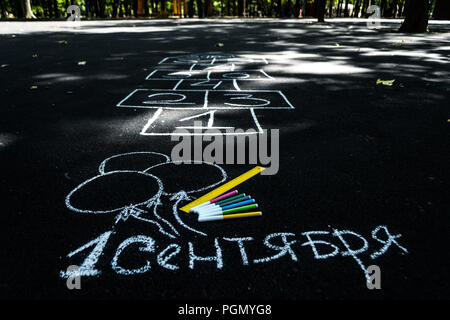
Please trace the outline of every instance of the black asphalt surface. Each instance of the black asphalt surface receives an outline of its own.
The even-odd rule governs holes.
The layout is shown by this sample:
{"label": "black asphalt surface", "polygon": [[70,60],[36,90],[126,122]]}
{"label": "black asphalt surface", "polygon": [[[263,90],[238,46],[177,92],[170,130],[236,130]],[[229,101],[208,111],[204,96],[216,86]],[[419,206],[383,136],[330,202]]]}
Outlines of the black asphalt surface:
{"label": "black asphalt surface", "polygon": [[[428,35],[407,35],[395,33],[398,22],[383,22],[380,30],[367,29],[365,22],[335,20],[325,24],[287,20],[143,20],[82,22],[78,29],[72,29],[63,22],[0,23],[0,187],[1,203],[0,298],[64,299],[85,298],[193,299],[370,299],[449,298],[448,269],[450,154],[450,36],[448,24],[431,23]],[[169,155],[176,142],[165,136],[139,135],[155,110],[115,107],[123,99],[137,88],[167,89],[167,81],[144,80],[164,57],[203,54],[267,57],[269,64],[263,68],[273,81],[239,81],[242,90],[281,90],[296,110],[255,110],[259,122],[264,129],[280,129],[280,171],[274,176],[256,176],[237,189],[255,197],[264,215],[259,218],[200,224],[193,217],[178,211],[179,217],[186,225],[205,233],[207,237],[182,227],[172,210],[178,196],[180,206],[188,202],[180,191],[196,190],[220,181],[220,169],[206,165],[161,165],[165,156],[141,153],[113,159],[104,165],[105,175],[92,180],[73,196],[73,206],[87,212],[76,212],[67,207],[66,196],[81,184],[99,175],[101,161],[115,155],[136,152],[155,152]],[[115,224],[117,213],[98,213],[149,200],[158,190],[157,179],[139,172],[153,166],[148,172],[159,178],[167,195],[161,197],[157,212],[174,226],[178,233],[171,239],[153,223],[130,217]],[[97,275],[81,277],[81,290],[68,290],[62,274],[69,265],[79,265],[92,263]],[[338,255],[317,260],[304,232],[327,231],[310,237],[338,246]],[[362,266],[379,265],[381,272],[381,290],[368,290]],[[252,119],[246,111],[223,112],[218,120],[244,128]],[[254,166],[250,164],[221,165],[230,180]],[[244,243],[249,265],[244,265],[238,245],[223,238],[252,237]],[[90,256],[98,242],[73,255],[69,254],[102,235],[106,243],[97,247],[98,261]],[[189,247],[199,256],[214,256],[219,249],[223,261],[190,261]],[[398,237],[383,254],[370,258],[384,246],[386,231]],[[168,114],[159,129],[170,128],[183,111]],[[282,233],[291,244],[289,252],[276,249],[284,246],[280,234],[263,243],[268,234]],[[124,247],[123,240],[138,236],[145,241]],[[337,235],[346,230],[354,233],[341,236],[354,252],[352,256]],[[318,244],[319,254],[333,253],[333,247]],[[255,263],[255,261],[278,253],[283,255],[273,261]],[[156,220],[152,207],[138,217]],[[377,84],[377,80],[395,80],[392,86]],[[377,235],[382,241],[375,240],[370,232],[383,225]],[[194,199],[206,191],[188,194]],[[168,225],[163,225],[164,232],[173,233]],[[147,272],[131,274],[130,269]]]}

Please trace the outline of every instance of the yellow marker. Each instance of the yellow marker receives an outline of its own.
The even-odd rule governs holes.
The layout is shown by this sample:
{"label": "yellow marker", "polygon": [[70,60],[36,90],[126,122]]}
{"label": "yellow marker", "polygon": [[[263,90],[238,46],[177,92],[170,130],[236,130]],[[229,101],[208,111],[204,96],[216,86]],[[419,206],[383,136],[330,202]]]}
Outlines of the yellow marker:
{"label": "yellow marker", "polygon": [[230,219],[241,218],[252,217],[261,216],[262,214],[262,212],[249,212],[245,213],[234,214],[222,215],[217,215],[211,216],[199,217],[198,220],[200,222],[214,221],[221,220]]}
{"label": "yellow marker", "polygon": [[188,204],[179,209],[187,213],[191,210],[190,209],[205,202],[215,198],[219,196],[229,190],[242,183],[266,169],[263,167],[257,166],[250,170],[230,181],[224,184],[208,193]]}

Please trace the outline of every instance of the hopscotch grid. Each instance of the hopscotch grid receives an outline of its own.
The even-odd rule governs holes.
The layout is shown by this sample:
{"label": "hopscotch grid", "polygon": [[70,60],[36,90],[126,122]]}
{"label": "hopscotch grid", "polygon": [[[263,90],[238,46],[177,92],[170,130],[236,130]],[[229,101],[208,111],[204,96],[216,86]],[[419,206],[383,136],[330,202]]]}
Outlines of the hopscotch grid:
{"label": "hopscotch grid", "polygon": [[204,109],[208,109],[208,100],[209,90],[206,90],[204,98],[204,103],[203,107]]}
{"label": "hopscotch grid", "polygon": [[[182,73],[194,73],[194,77],[187,77],[182,80],[197,80],[197,81],[204,80],[236,80],[259,81],[265,81],[274,80],[274,78],[268,75],[263,69],[247,70],[239,70],[239,73],[245,73],[249,74],[248,78],[238,78],[236,79],[223,77],[221,78],[212,78],[210,73],[226,73],[229,71],[213,70],[214,71],[208,70],[204,78],[193,78],[204,70],[196,70],[188,69],[190,70],[168,69],[155,69],[144,79],[147,80],[181,80],[179,77],[166,77],[162,78],[156,77],[152,77],[156,72],[161,71],[172,71]],[[266,78],[252,78],[250,75],[252,73],[256,73],[254,72],[263,74]],[[236,71],[233,63],[230,72]]]}
{"label": "hopscotch grid", "polygon": [[[138,108],[157,109],[155,108],[174,109],[196,110],[203,109],[218,109],[222,110],[233,109],[247,109],[251,108],[258,109],[295,109],[290,103],[285,96],[280,90],[224,90],[213,90],[217,93],[224,92],[229,92],[234,93],[237,91],[244,94],[247,93],[278,93],[282,98],[289,106],[244,106],[222,107],[208,107],[208,95],[210,90],[188,89],[184,90],[156,89],[136,89],[118,104],[117,107],[130,108]],[[205,92],[204,103],[202,107],[190,107],[164,106],[164,104],[170,105],[179,104],[184,104],[182,103],[157,103],[159,104],[154,106],[130,105],[122,103],[133,94],[139,91],[161,91],[165,92],[170,93],[174,91],[181,92]]]}
{"label": "hopscotch grid", "polygon": [[140,90],[138,89],[136,89],[134,90],[123,99],[116,105],[117,107],[122,106],[120,105],[135,93]]}
{"label": "hopscotch grid", "polygon": [[260,69],[258,70],[270,79],[273,80],[274,78],[267,74],[263,69]]}
{"label": "hopscotch grid", "polygon": [[[185,56],[184,60],[179,57],[166,57],[159,61],[157,65],[163,65],[164,69],[158,68],[154,69],[144,80],[171,81],[178,80],[172,89],[135,89],[117,104],[116,107],[132,108],[157,109],[140,132],[141,135],[150,136],[166,136],[177,135],[181,136],[212,135],[241,135],[262,134],[263,130],[257,118],[255,110],[268,109],[296,109],[280,90],[241,90],[238,84],[238,80],[245,81],[266,81],[275,79],[261,69],[239,70],[239,73],[246,73],[248,77],[246,78],[227,77],[227,72],[235,72],[237,65],[253,64],[251,65],[263,64],[268,65],[269,63],[265,57],[261,58],[256,58],[244,56],[238,57],[231,55],[227,57],[211,55],[205,57],[199,55],[197,60],[195,56]],[[240,133],[232,132],[208,133],[210,132],[192,133],[147,132],[159,117],[163,110],[214,110],[209,112],[214,112],[217,110],[249,110],[254,123],[258,132],[244,132]],[[223,103],[224,106],[208,106],[209,91],[220,93],[223,92],[238,92],[250,95],[260,93],[275,93],[282,102],[281,106],[270,106],[234,105],[226,106],[228,103]],[[182,106],[182,104],[188,105],[197,104],[194,102],[189,103],[156,101],[150,105],[127,105],[126,101],[140,91],[158,91],[162,94],[172,92],[186,92],[185,98],[190,93],[204,93],[203,106],[193,107]],[[178,129],[229,129],[235,127],[213,127],[214,115],[208,120],[208,127],[182,126],[174,127]],[[197,89],[177,89],[185,80],[190,81],[200,81],[189,86],[207,86],[210,88],[201,90]],[[189,75],[185,78],[175,77],[166,74],[162,77],[154,78],[158,71],[169,73],[174,72],[184,75]],[[225,81],[231,81],[235,90],[216,90]],[[205,70],[194,70],[196,66],[207,67]],[[272,104],[271,100],[256,98],[252,100],[265,100]],[[183,119],[185,120],[197,117],[197,115]],[[205,84],[212,81],[217,81],[217,83]],[[221,78],[215,77],[215,74],[219,74]],[[214,70],[214,66],[219,67]],[[227,67],[222,70],[223,66]]]}
{"label": "hopscotch grid", "polygon": [[172,90],[175,91],[176,91],[178,87],[184,80],[182,79],[180,80],[179,80],[175,86],[174,86]]}
{"label": "hopscotch grid", "polygon": [[153,116],[149,119],[147,123],[143,128],[140,133],[141,135],[147,131],[148,129],[159,116],[161,113],[163,109],[162,108],[158,108],[158,109]]}

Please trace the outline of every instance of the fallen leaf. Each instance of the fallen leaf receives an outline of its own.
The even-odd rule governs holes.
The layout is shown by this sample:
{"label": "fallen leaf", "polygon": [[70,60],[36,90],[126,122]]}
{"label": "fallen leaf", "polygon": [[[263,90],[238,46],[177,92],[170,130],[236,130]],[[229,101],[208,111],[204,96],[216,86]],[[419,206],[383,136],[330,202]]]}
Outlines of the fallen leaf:
{"label": "fallen leaf", "polygon": [[86,65],[87,61],[78,61],[78,65]]}
{"label": "fallen leaf", "polygon": [[377,85],[380,84],[387,86],[392,86],[395,81],[395,79],[393,80],[382,80],[379,78],[378,78],[376,83]]}
{"label": "fallen leaf", "polygon": [[218,42],[220,43],[216,43],[216,47],[223,47],[224,45],[225,44]]}
{"label": "fallen leaf", "polygon": [[334,46],[338,47],[341,46],[337,43],[335,43]]}
{"label": "fallen leaf", "polygon": [[10,65],[6,64],[2,64],[0,67],[0,68],[4,68]]}
{"label": "fallen leaf", "polygon": [[30,90],[34,90],[38,88],[38,86],[34,85],[30,87]]}
{"label": "fallen leaf", "polygon": [[33,58],[37,58],[38,56],[38,54],[33,54],[32,56]]}
{"label": "fallen leaf", "polygon": [[67,44],[67,40],[62,40],[58,41],[58,43],[63,44]]}

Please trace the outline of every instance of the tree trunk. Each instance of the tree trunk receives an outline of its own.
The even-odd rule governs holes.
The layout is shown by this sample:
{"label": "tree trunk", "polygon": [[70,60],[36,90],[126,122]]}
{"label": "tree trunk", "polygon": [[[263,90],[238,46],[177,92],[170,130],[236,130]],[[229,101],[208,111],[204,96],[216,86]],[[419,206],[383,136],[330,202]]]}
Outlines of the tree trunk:
{"label": "tree trunk", "polygon": [[204,16],[204,8],[203,1],[201,0],[197,0],[197,4],[198,16],[199,18],[203,18]]}
{"label": "tree trunk", "polygon": [[138,2],[137,0],[133,0],[132,4],[133,10],[133,15],[134,17],[138,17]]}
{"label": "tree trunk", "polygon": [[[60,16],[60,12],[58,6],[58,2],[57,0],[53,0],[54,16],[55,18],[59,18]],[[29,2],[31,0],[24,0]]]}
{"label": "tree trunk", "polygon": [[144,17],[149,17],[150,15],[150,11],[149,0],[145,0],[144,3]]}
{"label": "tree trunk", "polygon": [[433,17],[434,19],[443,20],[450,20],[450,1],[448,0],[436,0],[436,3],[435,8],[433,12]]}
{"label": "tree trunk", "polygon": [[366,15],[368,7],[369,7],[369,0],[364,0],[361,12],[361,16],[364,17]]}
{"label": "tree trunk", "polygon": [[398,15],[399,17],[404,16],[404,1],[402,1],[399,6],[399,10]]}
{"label": "tree trunk", "polygon": [[5,8],[4,3],[3,1],[0,1],[0,17],[4,18],[8,18],[8,13]]}
{"label": "tree trunk", "polygon": [[212,1],[210,0],[205,0],[204,7],[205,18],[206,17],[208,17],[212,15]]}
{"label": "tree trunk", "polygon": [[344,0],[340,0],[338,1],[337,10],[337,17],[340,17],[341,15],[342,5],[342,1]]}
{"label": "tree trunk", "polygon": [[21,11],[19,15],[21,17],[23,17],[27,19],[36,19],[36,17],[33,13],[31,7],[31,1],[29,0],[20,0],[20,4],[19,6]]}
{"label": "tree trunk", "polygon": [[390,17],[395,18],[397,13],[397,8],[398,0],[393,0],[390,7],[389,8],[388,14],[386,16]]}
{"label": "tree trunk", "polygon": [[346,0],[345,4],[344,13],[344,17],[349,17],[348,4],[349,6],[349,0]]}
{"label": "tree trunk", "polygon": [[361,0],[357,0],[356,4],[355,4],[353,13],[353,17],[358,17],[359,15],[361,3]]}
{"label": "tree trunk", "polygon": [[406,4],[406,8],[405,10],[406,16],[404,21],[399,30],[401,32],[414,33],[427,32],[429,9],[429,0],[409,0]]}
{"label": "tree trunk", "polygon": [[386,0],[381,0],[380,7],[380,11],[381,17],[385,17],[386,15],[387,8],[387,4]]}
{"label": "tree trunk", "polygon": [[297,18],[299,17],[300,7],[301,7],[300,2],[300,0],[295,0],[294,8],[293,9],[294,13],[294,17]]}
{"label": "tree trunk", "polygon": [[193,18],[194,16],[194,0],[189,0],[187,4],[188,8],[188,16],[189,18]]}
{"label": "tree trunk", "polygon": [[113,18],[117,18],[118,16],[119,11],[118,9],[120,5],[120,0],[114,0],[113,5],[113,9],[112,14]]}
{"label": "tree trunk", "polygon": [[318,22],[325,22],[324,18],[325,12],[326,0],[315,0],[316,4],[316,13],[318,20]]}

